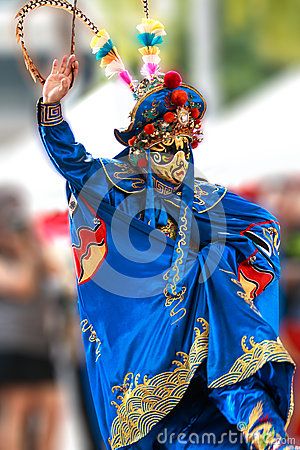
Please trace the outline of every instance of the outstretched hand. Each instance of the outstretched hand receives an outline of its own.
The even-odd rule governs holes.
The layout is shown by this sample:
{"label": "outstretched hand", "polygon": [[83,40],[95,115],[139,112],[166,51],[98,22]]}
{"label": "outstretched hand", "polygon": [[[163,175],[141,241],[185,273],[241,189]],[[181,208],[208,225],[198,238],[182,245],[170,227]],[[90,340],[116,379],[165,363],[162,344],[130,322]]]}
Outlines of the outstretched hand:
{"label": "outstretched hand", "polygon": [[[62,60],[60,66],[57,58],[53,61],[51,73],[47,78],[43,87],[43,103],[52,103],[60,101],[68,92],[71,86],[73,76],[74,80],[78,74],[79,64],[74,54],[69,57],[65,55]],[[72,67],[73,69],[73,75],[72,74]]]}

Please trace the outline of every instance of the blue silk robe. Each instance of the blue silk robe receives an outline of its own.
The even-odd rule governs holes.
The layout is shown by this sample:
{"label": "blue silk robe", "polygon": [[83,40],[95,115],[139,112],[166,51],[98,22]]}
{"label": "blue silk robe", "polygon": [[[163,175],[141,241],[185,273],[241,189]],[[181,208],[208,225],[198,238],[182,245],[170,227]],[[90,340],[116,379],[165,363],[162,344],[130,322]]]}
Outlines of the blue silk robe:
{"label": "blue silk robe", "polygon": [[[223,447],[228,448],[286,448],[286,428],[291,418],[293,407],[292,384],[294,364],[278,337],[278,284],[280,273],[279,257],[280,229],[277,219],[264,209],[228,191],[223,187],[196,179],[192,225],[186,226],[185,217],[179,217],[181,197],[161,180],[155,180],[155,212],[156,228],[168,230],[168,217],[175,217],[183,246],[186,233],[191,232],[191,243],[186,260],[181,294],[172,297],[165,288],[166,278],[173,256],[175,241],[143,220],[146,190],[143,175],[138,176],[126,158],[110,160],[94,159],[74,137],[69,125],[62,119],[57,103],[46,107],[39,102],[39,131],[44,146],[53,164],[67,181],[67,195],[69,204],[71,237],[77,276],[78,304],[91,388],[102,436],[108,449],[178,449]],[[280,445],[274,447],[276,439],[280,439]]]}

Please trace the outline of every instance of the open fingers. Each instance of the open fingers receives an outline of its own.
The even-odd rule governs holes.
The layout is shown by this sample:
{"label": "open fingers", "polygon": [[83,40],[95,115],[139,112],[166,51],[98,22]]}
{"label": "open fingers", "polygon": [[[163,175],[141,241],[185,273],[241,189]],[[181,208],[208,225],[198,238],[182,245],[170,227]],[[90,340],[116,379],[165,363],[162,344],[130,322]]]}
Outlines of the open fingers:
{"label": "open fingers", "polygon": [[62,59],[59,71],[59,73],[63,74],[65,72],[67,65],[68,56],[66,55],[64,55]]}
{"label": "open fingers", "polygon": [[57,74],[58,70],[58,60],[56,59],[55,58],[52,64],[51,75],[56,74]]}
{"label": "open fingers", "polygon": [[70,55],[70,57],[68,59],[65,72],[64,72],[66,76],[69,76],[72,70],[72,66],[74,63],[76,59],[75,55]]}
{"label": "open fingers", "polygon": [[73,65],[73,72],[74,80],[77,76],[79,71],[79,62],[76,60]]}

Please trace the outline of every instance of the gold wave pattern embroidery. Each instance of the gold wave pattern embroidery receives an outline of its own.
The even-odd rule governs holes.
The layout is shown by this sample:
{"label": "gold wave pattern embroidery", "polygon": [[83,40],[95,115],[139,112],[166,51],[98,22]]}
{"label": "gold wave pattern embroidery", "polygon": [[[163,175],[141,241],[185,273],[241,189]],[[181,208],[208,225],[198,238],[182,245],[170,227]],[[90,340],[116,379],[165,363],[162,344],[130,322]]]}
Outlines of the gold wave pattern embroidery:
{"label": "gold wave pattern embroidery", "polygon": [[84,333],[90,332],[89,338],[89,342],[94,343],[96,344],[95,353],[96,357],[95,362],[97,362],[101,355],[101,341],[98,337],[96,332],[92,324],[89,323],[88,319],[84,319],[80,322],[81,330]]}
{"label": "gold wave pattern embroidery", "polygon": [[[284,347],[279,337],[278,337],[276,341],[270,340],[265,340],[259,343],[255,343],[253,335],[249,340],[252,348],[248,348],[246,343],[247,339],[247,335],[242,338],[241,344],[244,354],[237,359],[227,374],[220,377],[210,384],[208,388],[219,388],[239,382],[255,374],[265,363],[273,361],[276,362],[286,362],[290,363],[295,367],[294,361]],[[291,420],[294,410],[294,396],[293,381],[292,379],[291,388],[289,410],[285,428],[287,429]]]}
{"label": "gold wave pattern embroidery", "polygon": [[120,395],[117,398],[121,403],[111,402],[116,408],[117,416],[114,420],[111,427],[111,436],[108,440],[112,450],[135,443],[148,434],[152,428],[174,408],[179,402],[186,391],[193,376],[200,365],[207,356],[208,350],[209,323],[203,318],[198,318],[197,321],[201,324],[201,328],[195,327],[195,339],[188,354],[184,352],[177,352],[176,356],[182,360],[175,360],[171,363],[177,367],[171,371],[158,374],[151,378],[144,376],[143,380],[139,384],[140,374],[129,373],[125,376],[123,386],[113,386],[112,392],[120,391]]}
{"label": "gold wave pattern embroidery", "polygon": [[295,407],[294,400],[294,381],[296,373],[296,365],[294,364],[295,365],[292,382],[291,384],[290,397],[290,404],[287,421],[286,420],[285,430],[287,430],[290,424],[291,420],[292,419]]}
{"label": "gold wave pattern embroidery", "polygon": [[276,341],[272,340],[265,340],[256,344],[253,336],[249,338],[250,345],[249,349],[247,345],[247,336],[243,336],[241,344],[244,354],[238,358],[228,372],[214,381],[209,386],[209,388],[219,388],[237,383],[255,374],[265,363],[273,361],[278,362],[287,362],[295,364],[278,337]]}

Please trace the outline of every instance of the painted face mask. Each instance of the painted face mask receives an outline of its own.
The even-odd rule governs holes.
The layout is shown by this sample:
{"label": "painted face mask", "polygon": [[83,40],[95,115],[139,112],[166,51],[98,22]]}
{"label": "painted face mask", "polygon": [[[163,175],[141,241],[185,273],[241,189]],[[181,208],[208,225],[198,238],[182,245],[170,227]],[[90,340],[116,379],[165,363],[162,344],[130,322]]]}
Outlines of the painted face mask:
{"label": "painted face mask", "polygon": [[175,185],[180,185],[183,181],[186,175],[188,168],[188,162],[190,154],[188,137],[184,136],[175,136],[165,140],[162,142],[151,147],[150,152],[151,162],[151,166],[154,174],[160,178],[169,182]]}

